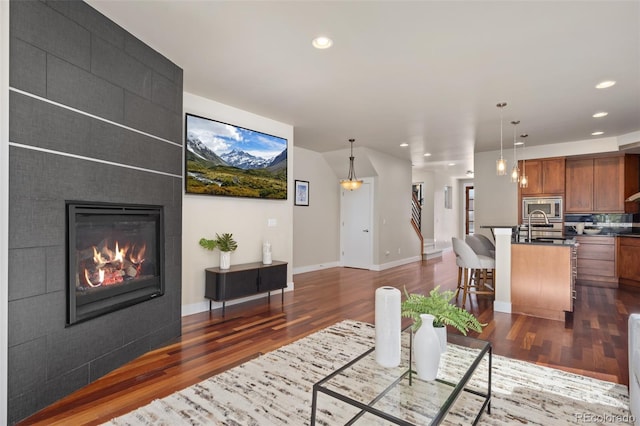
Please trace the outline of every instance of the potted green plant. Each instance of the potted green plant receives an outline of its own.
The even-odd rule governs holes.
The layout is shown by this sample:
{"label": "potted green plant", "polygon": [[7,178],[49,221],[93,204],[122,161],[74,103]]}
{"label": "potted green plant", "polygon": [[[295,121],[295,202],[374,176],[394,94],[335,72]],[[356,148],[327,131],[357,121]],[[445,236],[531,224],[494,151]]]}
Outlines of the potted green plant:
{"label": "potted green plant", "polygon": [[455,292],[450,290],[446,291],[440,291],[438,285],[427,296],[420,294],[409,294],[405,288],[405,299],[401,304],[401,316],[413,319],[413,330],[417,331],[420,327],[422,323],[420,314],[429,314],[433,316],[433,325],[441,340],[441,347],[446,349],[446,325],[449,325],[459,330],[462,334],[466,335],[469,330],[480,332],[485,324],[481,324],[473,314],[451,303],[451,301],[455,296]]}
{"label": "potted green plant", "polygon": [[220,269],[230,269],[230,254],[237,249],[238,245],[231,233],[224,233],[220,235],[216,232],[216,238],[212,239],[200,238],[199,245],[208,250],[220,249]]}

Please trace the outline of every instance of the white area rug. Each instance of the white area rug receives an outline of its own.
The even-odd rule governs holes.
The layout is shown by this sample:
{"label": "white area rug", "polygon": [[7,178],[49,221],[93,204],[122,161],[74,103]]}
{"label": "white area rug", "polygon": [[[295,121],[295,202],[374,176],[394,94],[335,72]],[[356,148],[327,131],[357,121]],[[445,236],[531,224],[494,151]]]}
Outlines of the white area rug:
{"label": "white area rug", "polygon": [[[370,324],[346,320],[164,398],[157,400],[128,414],[112,420],[108,425],[260,425],[306,425],[310,424],[312,389],[313,384],[374,345],[374,327]],[[483,413],[479,424],[488,425],[507,425],[520,424],[544,426],[566,424],[626,424],[629,420],[627,387],[621,385],[494,355],[493,362],[491,414]],[[317,424],[332,425],[344,424],[352,415],[326,396],[320,396]],[[453,411],[443,424],[469,425],[477,412],[474,400],[467,403],[466,397],[458,400]],[[368,417],[356,424],[387,424]],[[418,412],[412,420],[419,424],[426,424]]]}

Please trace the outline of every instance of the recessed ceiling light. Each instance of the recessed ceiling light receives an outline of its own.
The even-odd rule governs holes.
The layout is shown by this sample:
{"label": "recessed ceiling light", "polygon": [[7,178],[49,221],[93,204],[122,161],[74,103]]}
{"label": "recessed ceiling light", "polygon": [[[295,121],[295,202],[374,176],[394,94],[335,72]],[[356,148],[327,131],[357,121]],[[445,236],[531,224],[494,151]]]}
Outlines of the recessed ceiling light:
{"label": "recessed ceiling light", "polygon": [[427,157],[428,157],[432,155],[431,153],[426,153],[422,156]]}
{"label": "recessed ceiling light", "polygon": [[593,115],[594,118],[599,118],[604,117],[608,115],[608,112],[607,112],[601,111],[603,112],[598,112],[594,114]]}
{"label": "recessed ceiling light", "polygon": [[596,136],[604,134],[604,132],[602,131],[598,131],[591,133],[592,136]]}
{"label": "recessed ceiling light", "polygon": [[455,163],[451,162],[453,163],[448,163],[448,166],[455,166]]}
{"label": "recessed ceiling light", "polygon": [[524,145],[524,142],[520,141],[516,142],[515,141],[514,145],[519,146]]}
{"label": "recessed ceiling light", "polygon": [[603,81],[599,83],[595,86],[598,89],[602,89],[611,87],[616,84],[616,81],[610,80],[606,80],[608,81]]}
{"label": "recessed ceiling light", "polygon": [[406,147],[410,145],[407,143],[402,143],[401,142],[400,147]]}
{"label": "recessed ceiling light", "polygon": [[325,36],[320,36],[313,39],[312,44],[315,48],[320,49],[326,49],[332,46],[333,42],[331,39]]}

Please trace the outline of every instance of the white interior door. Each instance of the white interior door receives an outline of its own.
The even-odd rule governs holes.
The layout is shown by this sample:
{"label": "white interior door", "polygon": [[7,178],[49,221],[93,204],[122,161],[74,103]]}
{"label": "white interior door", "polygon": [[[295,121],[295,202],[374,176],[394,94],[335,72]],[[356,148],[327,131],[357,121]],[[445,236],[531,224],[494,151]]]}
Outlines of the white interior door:
{"label": "white interior door", "polygon": [[372,189],[372,185],[365,181],[361,187],[355,191],[342,190],[341,203],[341,262],[343,266],[357,268],[370,269],[372,262]]}

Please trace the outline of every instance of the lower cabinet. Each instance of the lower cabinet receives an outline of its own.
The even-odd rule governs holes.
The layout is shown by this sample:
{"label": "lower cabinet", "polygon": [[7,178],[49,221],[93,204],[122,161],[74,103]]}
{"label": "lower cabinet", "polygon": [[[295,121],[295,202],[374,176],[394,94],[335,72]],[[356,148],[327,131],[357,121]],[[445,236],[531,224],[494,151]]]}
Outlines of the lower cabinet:
{"label": "lower cabinet", "polygon": [[223,270],[218,267],[209,268],[205,269],[206,276],[205,289],[205,298],[210,299],[210,310],[211,308],[211,300],[223,302],[223,316],[224,314],[227,300],[250,296],[271,291],[278,290],[284,291],[287,286],[287,263],[280,261],[274,261],[269,265],[265,265],[259,262],[235,265]]}
{"label": "lower cabinet", "polygon": [[521,244],[511,244],[511,294],[512,312],[549,319],[565,321],[565,312],[572,312],[575,295],[574,287],[575,247],[567,245]]}
{"label": "lower cabinet", "polygon": [[577,236],[576,239],[579,244],[577,252],[577,280],[578,284],[582,284],[603,287],[617,288],[618,284],[618,277],[616,263],[616,252],[615,237],[607,236],[599,236]]}
{"label": "lower cabinet", "polygon": [[618,246],[617,250],[618,254],[618,267],[619,283],[622,285],[636,287],[640,287],[640,238],[636,237],[618,237]]}

